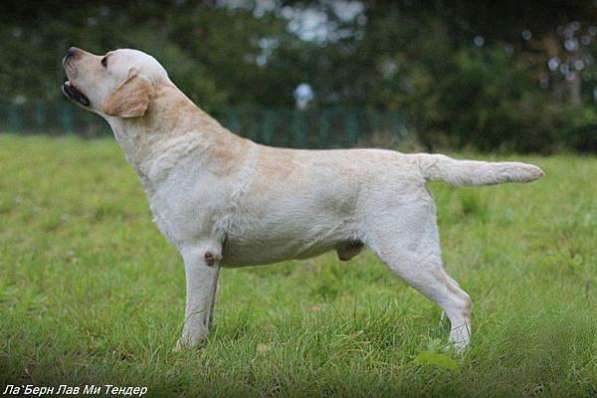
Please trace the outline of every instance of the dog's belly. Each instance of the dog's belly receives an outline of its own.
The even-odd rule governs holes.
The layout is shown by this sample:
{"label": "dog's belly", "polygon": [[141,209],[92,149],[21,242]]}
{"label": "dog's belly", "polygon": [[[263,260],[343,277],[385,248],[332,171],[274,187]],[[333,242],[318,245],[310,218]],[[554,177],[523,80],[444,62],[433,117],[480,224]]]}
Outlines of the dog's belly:
{"label": "dog's belly", "polygon": [[265,265],[293,259],[304,259],[317,256],[331,250],[335,249],[335,244],[302,245],[296,242],[280,242],[268,244],[264,242],[252,244],[248,244],[244,242],[233,242],[227,241],[224,249],[223,258],[220,264],[224,267],[237,267],[257,265]]}
{"label": "dog's belly", "polygon": [[320,255],[328,251],[336,249],[341,243],[346,241],[349,234],[344,223],[333,225],[315,225],[311,222],[300,225],[295,224],[293,228],[285,228],[286,224],[271,225],[267,223],[262,223],[250,228],[245,228],[237,232],[231,231],[227,236],[223,252],[222,266],[231,267],[236,267],[254,265],[264,265],[294,259],[304,259]]}

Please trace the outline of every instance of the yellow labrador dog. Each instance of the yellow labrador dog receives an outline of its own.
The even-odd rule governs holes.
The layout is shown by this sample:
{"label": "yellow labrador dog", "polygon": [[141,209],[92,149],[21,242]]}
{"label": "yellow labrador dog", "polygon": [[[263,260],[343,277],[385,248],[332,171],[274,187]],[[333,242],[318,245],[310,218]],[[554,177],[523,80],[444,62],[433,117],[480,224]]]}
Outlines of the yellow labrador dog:
{"label": "yellow labrador dog", "polygon": [[219,268],[274,263],[289,259],[305,259],[334,249],[343,262],[355,256],[366,246],[371,249],[392,271],[443,309],[451,323],[450,338],[456,349],[463,349],[470,341],[471,299],[443,269],[434,202],[425,186],[428,180],[441,180],[453,185],[484,185],[508,182],[528,182],[544,176],[542,170],[535,166],[516,162],[495,163],[452,159],[444,155],[421,154],[403,154],[390,150],[362,149],[318,151],[282,149],[261,145],[231,133],[194,104],[170,80],[166,71],[152,56],[136,50],[121,49],[99,56],[76,48],[70,48],[62,62],[68,79],[62,87],[63,93],[74,102],[106,119],[129,162],[138,173],[159,229],[180,252],[184,260],[187,296],[184,326],[177,347],[194,346],[207,337],[212,317]]}

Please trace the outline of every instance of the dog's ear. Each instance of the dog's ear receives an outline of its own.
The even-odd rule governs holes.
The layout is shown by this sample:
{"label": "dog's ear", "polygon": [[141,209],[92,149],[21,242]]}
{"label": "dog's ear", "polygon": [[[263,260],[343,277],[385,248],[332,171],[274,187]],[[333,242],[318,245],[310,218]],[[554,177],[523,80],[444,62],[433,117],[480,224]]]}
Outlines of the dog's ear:
{"label": "dog's ear", "polygon": [[123,118],[132,118],[144,116],[154,92],[154,88],[149,80],[138,73],[138,69],[132,68],[129,72],[127,79],[108,97],[104,104],[103,109],[106,114],[111,116],[115,116]]}

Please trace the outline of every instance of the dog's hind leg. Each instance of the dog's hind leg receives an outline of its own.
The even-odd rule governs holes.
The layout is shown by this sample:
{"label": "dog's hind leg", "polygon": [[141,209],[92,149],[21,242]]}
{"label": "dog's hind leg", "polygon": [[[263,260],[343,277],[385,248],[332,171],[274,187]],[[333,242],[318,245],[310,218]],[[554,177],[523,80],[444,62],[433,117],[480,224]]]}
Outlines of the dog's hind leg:
{"label": "dog's hind leg", "polygon": [[456,349],[460,351],[469,344],[471,330],[470,327],[471,301],[469,297],[445,271],[442,264],[438,233],[435,215],[435,206],[429,197],[427,200],[406,204],[396,209],[385,209],[383,216],[375,217],[375,225],[370,225],[366,243],[391,270],[410,285],[440,306],[446,314],[451,323],[450,339]]}

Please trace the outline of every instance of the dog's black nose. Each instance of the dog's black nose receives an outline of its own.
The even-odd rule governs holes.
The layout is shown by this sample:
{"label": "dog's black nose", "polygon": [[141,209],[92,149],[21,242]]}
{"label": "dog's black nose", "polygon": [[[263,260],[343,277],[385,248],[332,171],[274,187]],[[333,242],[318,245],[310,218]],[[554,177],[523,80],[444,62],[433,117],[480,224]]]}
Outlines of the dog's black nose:
{"label": "dog's black nose", "polygon": [[74,57],[79,51],[79,49],[75,47],[71,47],[67,50],[65,59],[66,58]]}

